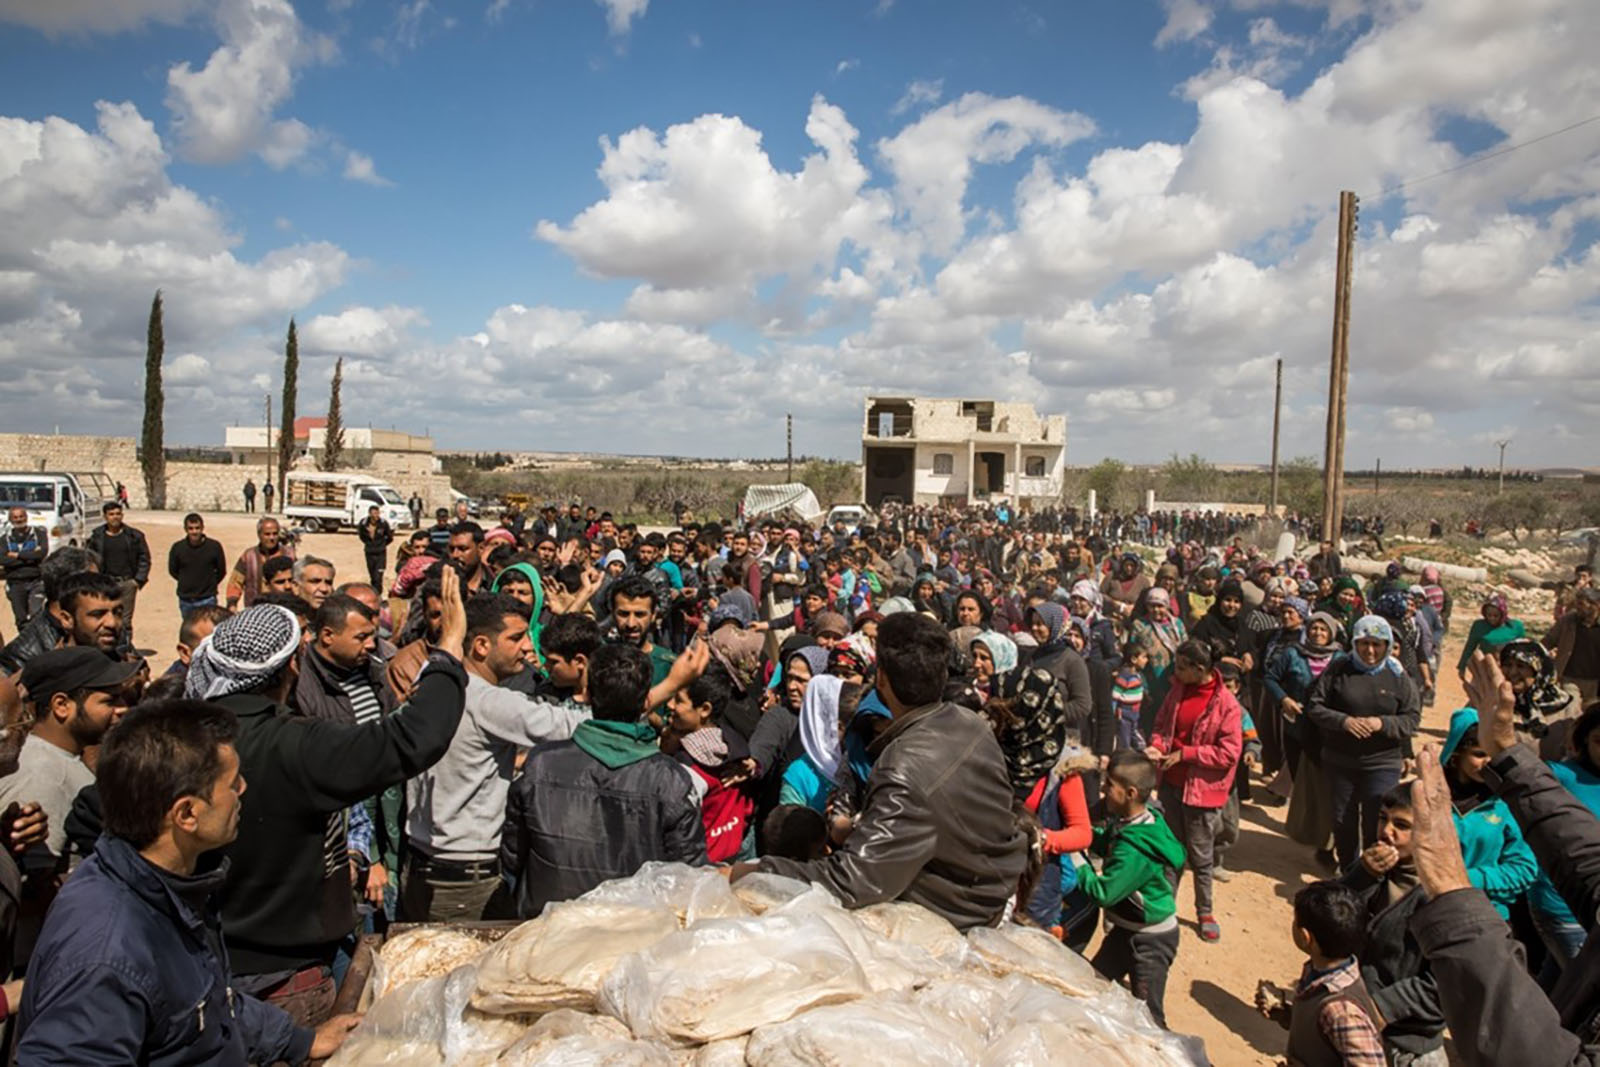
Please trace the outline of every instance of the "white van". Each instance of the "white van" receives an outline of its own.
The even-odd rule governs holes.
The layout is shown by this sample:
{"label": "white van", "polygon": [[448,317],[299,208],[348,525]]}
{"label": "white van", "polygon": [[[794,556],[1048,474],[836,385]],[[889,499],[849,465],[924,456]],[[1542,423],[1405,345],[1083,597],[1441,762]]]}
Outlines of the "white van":
{"label": "white van", "polygon": [[51,550],[62,545],[80,546],[86,542],[91,522],[98,520],[98,515],[90,513],[90,504],[77,478],[69,473],[43,472],[0,472],[0,515],[7,513],[13,506],[27,507],[30,524],[47,527]]}
{"label": "white van", "polygon": [[845,526],[847,532],[853,534],[859,531],[860,527],[872,521],[871,510],[862,505],[838,505],[831,509],[826,518],[826,527],[830,529],[841,523]]}
{"label": "white van", "polygon": [[356,527],[366,521],[369,507],[379,506],[381,516],[396,530],[412,525],[412,516],[400,494],[392,487],[375,476],[350,473],[296,472],[287,475],[283,515],[305,527],[319,528],[325,532],[334,532],[343,527]]}

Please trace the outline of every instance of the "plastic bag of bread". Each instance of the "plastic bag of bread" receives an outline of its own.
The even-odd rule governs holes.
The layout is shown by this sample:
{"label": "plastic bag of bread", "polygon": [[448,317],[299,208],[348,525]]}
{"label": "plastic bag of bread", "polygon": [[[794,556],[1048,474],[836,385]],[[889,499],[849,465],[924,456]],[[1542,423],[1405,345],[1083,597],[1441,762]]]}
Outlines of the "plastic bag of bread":
{"label": "plastic bag of bread", "polygon": [[740,1036],[708,1043],[693,1050],[686,1060],[686,1067],[745,1067],[748,1036]]}
{"label": "plastic bag of bread", "polygon": [[1052,1067],[1061,1062],[1061,1049],[1071,1049],[1076,1061],[1113,1067],[1208,1067],[1202,1044],[1196,1039],[1170,1033],[1154,1025],[1143,1005],[1118,986],[1095,998],[1074,998],[1025,978],[1015,977],[1007,980],[1014,994],[992,1031],[995,1037],[981,1059],[982,1067]]}
{"label": "plastic bag of bread", "polygon": [[551,904],[540,916],[517,927],[489,949],[480,960],[473,1007],[496,1014],[543,1013],[560,1008],[593,1009],[596,989],[620,958],[649,947],[679,929],[676,915],[667,908],[577,900]]}
{"label": "plastic bag of bread", "polygon": [[752,912],[736,897],[727,877],[710,867],[692,867],[686,864],[653,861],[644,864],[634,876],[606,882],[582,896],[580,900],[605,903],[629,904],[642,907],[663,906],[674,911],[681,925],[686,926],[707,918],[733,918],[750,916]]}
{"label": "plastic bag of bread", "polygon": [[425,927],[402,932],[389,939],[375,954],[369,991],[373,1001],[403,984],[413,980],[445,976],[461,965],[475,962],[489,947],[488,942],[459,931],[443,927]]}
{"label": "plastic bag of bread", "polygon": [[906,991],[953,970],[942,963],[916,945],[891,941],[860,921],[861,912],[845,910],[838,900],[819,886],[812,886],[808,891],[767,912],[767,917],[812,915],[828,923],[856,956],[874,993],[879,994]]}
{"label": "plastic bag of bread", "polygon": [[330,1063],[339,1067],[374,1067],[387,1064],[446,1065],[457,1067],[491,1062],[502,1049],[518,1040],[534,1022],[533,1017],[493,1015],[473,1009],[469,1003],[478,979],[476,968],[467,964],[444,976],[415,980],[398,986],[376,1001]]}
{"label": "plastic bag of bread", "polygon": [[991,1036],[991,1028],[1004,1018],[1008,1005],[1015,995],[1008,979],[999,979],[987,974],[960,973],[935,979],[911,995],[914,1003],[980,1035]]}
{"label": "plastic bag of bread", "polygon": [[973,955],[969,966],[977,966],[998,977],[1015,974],[1031,978],[1071,996],[1087,998],[1106,992],[1111,984],[1098,974],[1086,959],[1043,930],[1007,922],[993,928],[980,927],[968,931],[966,938]]}
{"label": "plastic bag of bread", "polygon": [[872,990],[855,955],[829,924],[815,915],[706,920],[619,961],[602,984],[597,999],[599,1009],[623,1021],[637,1037],[683,1043],[708,1042],[741,1035],[765,1024],[781,1021],[809,1008],[867,995]]}
{"label": "plastic bag of bread", "polygon": [[936,958],[958,966],[963,962],[969,948],[960,931],[947,920],[923,906],[906,901],[891,901],[858,909],[852,913],[860,923],[893,942],[917,946]]}
{"label": "plastic bag of bread", "polygon": [[754,915],[761,915],[805,893],[811,888],[807,883],[783,876],[761,872],[755,872],[742,878],[731,887],[738,900]]}
{"label": "plastic bag of bread", "polygon": [[886,998],[871,998],[813,1009],[784,1022],[761,1026],[751,1035],[745,1058],[750,1067],[831,1067],[838,1064],[906,1065],[910,1067],[967,1067],[981,1058],[985,1043],[981,1036],[917,1004]]}
{"label": "plastic bag of bread", "polygon": [[659,1045],[629,1038],[609,1038],[577,1033],[534,1048],[523,1049],[519,1043],[504,1051],[495,1062],[495,1067],[676,1067],[672,1055]]}

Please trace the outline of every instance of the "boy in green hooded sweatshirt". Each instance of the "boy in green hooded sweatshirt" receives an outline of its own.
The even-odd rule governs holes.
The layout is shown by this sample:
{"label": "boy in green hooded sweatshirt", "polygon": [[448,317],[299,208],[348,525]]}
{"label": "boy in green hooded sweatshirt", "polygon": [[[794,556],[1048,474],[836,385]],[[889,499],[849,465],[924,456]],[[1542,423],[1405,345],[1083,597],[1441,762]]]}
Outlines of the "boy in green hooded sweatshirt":
{"label": "boy in green hooded sweatshirt", "polygon": [[1479,742],[1479,712],[1471,707],[1458,710],[1452,715],[1449,734],[1440,759],[1452,795],[1454,821],[1470,883],[1484,892],[1502,918],[1509,919],[1511,906],[1526,893],[1538,876],[1539,865],[1505,802],[1484,783],[1483,772],[1490,758]]}
{"label": "boy in green hooded sweatshirt", "polygon": [[1108,820],[1096,829],[1090,851],[1104,859],[1099,873],[1086,863],[1077,868],[1077,888],[1106,912],[1106,934],[1091,963],[1100,974],[1115,982],[1128,977],[1133,994],[1145,1002],[1156,1022],[1165,1027],[1164,990],[1179,941],[1173,890],[1186,853],[1162,818],[1146,807],[1160,780],[1154,764],[1141,752],[1126,749],[1112,756],[1101,786]]}

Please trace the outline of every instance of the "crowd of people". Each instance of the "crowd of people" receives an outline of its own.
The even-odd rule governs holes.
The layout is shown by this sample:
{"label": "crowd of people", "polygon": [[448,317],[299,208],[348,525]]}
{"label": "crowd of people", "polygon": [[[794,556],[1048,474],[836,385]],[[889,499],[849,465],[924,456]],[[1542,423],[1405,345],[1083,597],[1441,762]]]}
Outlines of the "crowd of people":
{"label": "crowd of people", "polygon": [[[1179,951],[1202,951],[1223,937],[1215,886],[1234,877],[1242,804],[1287,805],[1287,831],[1324,879],[1298,891],[1293,938],[1309,962],[1298,984],[1263,983],[1261,1009],[1284,1018],[1294,1063],[1441,1064],[1447,1029],[1465,1062],[1600,1063],[1600,999],[1592,994],[1600,901],[1600,591],[1581,567],[1567,609],[1542,635],[1493,596],[1470,625],[1459,657],[1443,662],[1455,597],[1428,571],[1407,580],[1398,563],[1365,582],[1348,571],[1333,541],[1302,557],[1271,559],[1245,518],[1193,513],[1074,525],[1076,514],[891,507],[868,526],[823,526],[773,516],[647,532],[575,503],[491,522],[444,510],[402,537],[373,510],[360,530],[366,574],[341,576],[332,562],[298,550],[270,514],[231,564],[198,513],[184,517],[184,537],[167,548],[182,621],[172,667],[155,677],[133,641],[133,606],[153,561],[146,538],[110,503],[87,546],[51,548],[23,514],[6,528],[5,575],[18,629],[0,653],[0,1014],[18,1015],[14,1038],[21,1063],[298,1062],[332,1052],[358,1020],[329,1014],[360,935],[394,923],[524,919],[655,860],[718,865],[736,880],[754,869],[820,883],[849,906],[911,900],[964,928],[1023,921],[1046,929],[1123,982],[1165,1023],[1165,983]],[[1421,712],[1452,667],[1469,687],[1442,750],[1422,745]],[[1176,900],[1191,893],[1200,948],[1185,948]]]}

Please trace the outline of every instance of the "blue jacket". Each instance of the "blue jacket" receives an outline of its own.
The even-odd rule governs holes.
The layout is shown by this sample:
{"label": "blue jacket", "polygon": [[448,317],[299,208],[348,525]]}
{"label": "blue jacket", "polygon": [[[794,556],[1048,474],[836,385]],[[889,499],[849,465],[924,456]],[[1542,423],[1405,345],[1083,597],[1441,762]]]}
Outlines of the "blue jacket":
{"label": "blue jacket", "polygon": [[[1457,800],[1452,813],[1470,883],[1484,892],[1502,918],[1509,919],[1509,908],[1532,886],[1539,871],[1538,864],[1506,802],[1493,794],[1481,801]],[[1448,764],[1469,728],[1478,724],[1480,714],[1473,708],[1463,708],[1453,714],[1447,739],[1441,753],[1441,763]]]}
{"label": "blue jacket", "polygon": [[21,1006],[19,1063],[107,1067],[269,1063],[281,1060],[298,1064],[308,1059],[313,1033],[294,1025],[286,1013],[231,989],[215,894],[226,878],[226,864],[210,873],[184,878],[158,870],[124,840],[102,835],[91,856],[72,874],[51,906],[32,957]]}

